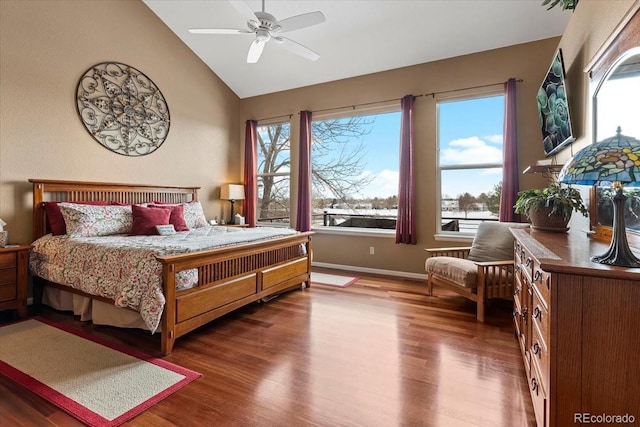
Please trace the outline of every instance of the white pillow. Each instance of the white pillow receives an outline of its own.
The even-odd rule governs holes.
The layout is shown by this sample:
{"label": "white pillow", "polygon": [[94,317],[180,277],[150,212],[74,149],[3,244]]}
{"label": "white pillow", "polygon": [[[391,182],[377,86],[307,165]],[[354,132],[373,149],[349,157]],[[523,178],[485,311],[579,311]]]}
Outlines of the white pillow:
{"label": "white pillow", "polygon": [[131,206],[121,206],[111,205],[103,206],[60,203],[59,206],[65,222],[67,231],[67,235],[77,237],[88,237],[101,236],[130,233],[132,229],[133,219]]}
{"label": "white pillow", "polygon": [[183,203],[184,209],[184,218],[187,225],[190,228],[188,229],[205,227],[208,225],[201,203],[198,201],[194,201],[196,202]]}

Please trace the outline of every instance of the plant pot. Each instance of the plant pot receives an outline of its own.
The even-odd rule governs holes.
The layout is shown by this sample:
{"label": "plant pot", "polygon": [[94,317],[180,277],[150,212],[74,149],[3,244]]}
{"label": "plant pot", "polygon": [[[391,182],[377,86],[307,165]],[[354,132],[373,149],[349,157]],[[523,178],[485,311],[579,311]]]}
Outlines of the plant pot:
{"label": "plant pot", "polygon": [[567,232],[569,228],[567,226],[570,218],[566,220],[563,215],[554,214],[550,216],[551,208],[542,208],[542,209],[530,211],[528,215],[531,223],[531,228],[536,230],[556,232]]}

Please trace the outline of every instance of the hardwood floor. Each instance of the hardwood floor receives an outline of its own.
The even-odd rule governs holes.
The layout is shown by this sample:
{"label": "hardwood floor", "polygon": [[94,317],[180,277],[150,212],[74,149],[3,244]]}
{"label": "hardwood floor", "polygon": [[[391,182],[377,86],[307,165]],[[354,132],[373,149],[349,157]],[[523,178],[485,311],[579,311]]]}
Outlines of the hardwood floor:
{"label": "hardwood floor", "polygon": [[[513,332],[510,302],[496,301],[488,305],[486,323],[476,323],[474,303],[437,288],[434,297],[427,296],[425,283],[401,279],[358,274],[362,279],[347,288],[316,286],[283,294],[267,303],[254,304],[223,317],[177,340],[173,353],[166,360],[202,373],[202,377],[154,406],[125,425],[136,426],[353,426],[535,426],[535,421],[521,357]],[[0,376],[0,424],[16,426],[77,426],[79,422],[37,396]],[[39,315],[121,343],[132,345],[150,354],[158,354],[159,338],[140,331],[128,331],[81,322],[69,314],[43,309]]]}

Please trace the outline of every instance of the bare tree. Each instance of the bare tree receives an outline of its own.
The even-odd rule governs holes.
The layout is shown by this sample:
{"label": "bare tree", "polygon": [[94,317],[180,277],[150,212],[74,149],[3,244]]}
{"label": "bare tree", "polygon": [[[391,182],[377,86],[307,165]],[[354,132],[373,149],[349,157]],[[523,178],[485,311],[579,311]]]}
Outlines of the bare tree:
{"label": "bare tree", "polygon": [[[312,122],[313,139],[312,146],[312,190],[315,199],[319,200],[328,197],[336,199],[345,204],[351,196],[358,194],[359,190],[369,184],[376,177],[371,175],[363,175],[366,166],[364,159],[366,152],[363,139],[370,131],[370,126],[373,122],[369,117],[356,117]],[[284,216],[288,215],[289,185],[282,175],[287,175],[290,168],[290,137],[288,124],[279,123],[260,127],[258,134],[259,163],[258,168],[261,178],[262,197],[258,205],[259,218],[272,217],[280,212]]]}
{"label": "bare tree", "polygon": [[477,199],[470,193],[466,192],[458,197],[458,203],[459,209],[465,213],[465,219],[467,219],[468,212],[476,208]]}

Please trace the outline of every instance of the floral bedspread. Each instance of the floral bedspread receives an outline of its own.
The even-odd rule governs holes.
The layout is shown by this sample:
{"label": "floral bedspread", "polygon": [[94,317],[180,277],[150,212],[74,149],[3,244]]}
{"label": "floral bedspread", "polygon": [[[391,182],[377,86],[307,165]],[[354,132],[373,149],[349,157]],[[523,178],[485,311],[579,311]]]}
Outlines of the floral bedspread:
{"label": "floral bedspread", "polygon": [[[150,331],[155,332],[158,328],[166,300],[163,294],[161,281],[162,265],[156,260],[155,255],[169,255],[216,248],[295,234],[294,230],[279,228],[233,228],[217,226],[209,226],[165,236],[134,236],[120,235],[93,237],[44,236],[34,242],[30,257],[30,269],[33,274],[53,282],[69,286],[87,293],[113,299],[116,306],[138,310]],[[180,272],[176,278],[176,288],[180,290],[192,287],[197,283],[197,269]]]}

